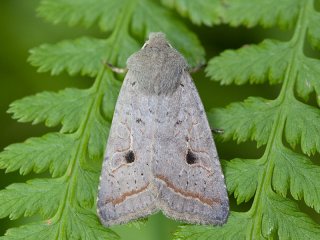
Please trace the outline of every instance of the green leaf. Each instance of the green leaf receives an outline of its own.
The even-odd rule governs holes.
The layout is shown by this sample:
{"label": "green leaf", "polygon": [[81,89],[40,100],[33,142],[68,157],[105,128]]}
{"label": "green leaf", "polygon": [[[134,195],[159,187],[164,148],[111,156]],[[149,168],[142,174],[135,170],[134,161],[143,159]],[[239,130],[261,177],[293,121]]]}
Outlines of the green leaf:
{"label": "green leaf", "polygon": [[0,153],[0,168],[4,169],[8,172],[19,170],[20,174],[25,175],[32,171],[39,173],[49,170],[53,177],[60,176],[66,171],[73,145],[75,141],[72,135],[65,135],[57,133],[50,133],[38,138],[31,138],[22,143],[13,144],[5,148],[3,152]]}
{"label": "green leaf", "polygon": [[74,75],[79,72],[83,75],[96,76],[99,71],[103,66],[107,51],[110,51],[111,47],[105,39],[97,39],[84,37],[74,40],[65,40],[53,45],[44,44],[39,47],[31,49],[28,61],[34,66],[39,67],[37,72],[45,72],[50,71],[52,75],[58,75],[65,69],[70,75]]}
{"label": "green leaf", "polygon": [[260,160],[252,159],[234,159],[230,161],[222,161],[223,167],[229,194],[233,192],[238,204],[249,201],[254,195],[256,191],[258,184],[258,177],[260,173],[261,175],[262,164]]}
{"label": "green leaf", "polygon": [[274,170],[272,178],[272,185],[276,191],[285,197],[290,189],[291,194],[294,198],[298,200],[303,199],[307,205],[313,208],[320,213],[320,188],[318,187],[320,184],[320,167],[313,164],[310,159],[300,154],[296,153],[289,149],[285,147],[274,147],[272,151],[272,158],[276,159],[276,164]]}
{"label": "green leaf", "polygon": [[91,26],[97,22],[100,27],[105,31],[109,31],[116,27],[118,16],[122,14],[123,7],[128,3],[128,0],[120,0],[116,1],[104,0],[42,0],[38,9],[38,12],[40,16],[55,24],[62,23],[67,23],[72,26],[74,25],[81,24],[87,27]]}
{"label": "green leaf", "polygon": [[288,142],[294,149],[298,143],[301,143],[301,149],[305,154],[310,155],[314,154],[316,152],[320,152],[320,140],[319,135],[320,131],[320,127],[318,123],[320,122],[320,110],[314,107],[305,104],[295,100],[286,106],[287,115],[287,119],[285,127],[285,137]]}
{"label": "green leaf", "polygon": [[72,209],[72,207],[68,213],[67,211],[68,217],[66,218],[70,220],[70,224],[66,223],[66,228],[67,232],[66,236],[70,236],[71,239],[89,239],[96,240],[94,239],[107,240],[109,239],[112,240],[120,239],[115,233],[110,230],[105,228],[99,221],[96,215],[96,212],[92,213],[91,211],[88,211],[80,208]]}
{"label": "green leaf", "polygon": [[22,239],[26,240],[43,239],[51,239],[55,236],[60,236],[59,239],[90,240],[114,240],[120,238],[110,230],[104,228],[98,221],[96,216],[91,212],[81,209],[76,210],[71,208],[65,213],[65,221],[61,222],[55,222],[55,219],[50,219],[46,221],[29,224],[18,228],[13,228],[7,231],[4,237],[0,237],[0,239],[17,240]]}
{"label": "green leaf", "polygon": [[264,212],[262,220],[262,236],[267,239],[274,235],[276,231],[280,239],[288,240],[295,239],[318,239],[320,232],[320,227],[304,213],[301,212],[297,205],[291,201],[276,194],[270,192],[265,199]]}
{"label": "green leaf", "polygon": [[57,93],[49,92],[44,92],[18,100],[10,104],[9,113],[13,113],[13,118],[21,122],[32,122],[34,124],[45,122],[45,126],[52,127],[62,123],[63,126],[61,130],[63,132],[71,132],[77,130],[81,121],[81,116],[85,115],[89,105],[88,99],[93,96],[91,90],[70,89],[66,89]]}
{"label": "green leaf", "polygon": [[109,124],[100,117],[98,115],[97,118],[91,123],[93,128],[91,132],[90,133],[88,145],[88,153],[91,158],[99,158],[101,159],[104,152],[107,138],[109,131]]}
{"label": "green leaf", "polygon": [[[87,167],[83,168],[79,168],[79,177],[77,178],[76,193],[76,197],[75,201],[77,202],[79,206],[89,209],[93,206],[95,207],[97,196],[96,198],[97,192],[97,188],[99,179],[98,177],[100,173],[100,171],[96,169],[92,170]],[[101,161],[99,161],[99,168],[101,165]],[[84,188],[87,191],[83,191]]]}
{"label": "green leaf", "polygon": [[198,25],[202,23],[210,27],[212,24],[217,24],[222,22],[223,10],[224,5],[218,0],[200,0],[196,1],[190,0],[162,0],[163,4],[171,8],[175,8],[182,16],[188,16],[193,23]]}
{"label": "green leaf", "polygon": [[264,99],[260,98],[251,97],[243,102],[237,103],[233,103],[228,106],[224,109],[215,109],[211,110],[208,114],[208,118],[210,125],[223,130],[224,131],[221,135],[223,140],[231,140],[229,139],[237,140],[238,143],[246,141],[251,139],[257,141],[258,146],[264,145],[267,141],[274,121],[274,116],[277,111],[277,102]]}
{"label": "green leaf", "polygon": [[[306,100],[308,100],[309,96],[312,92],[315,92],[319,97],[320,93],[320,83],[319,79],[320,73],[320,61],[317,59],[313,59],[304,56],[300,58],[299,63],[300,68],[298,74],[296,85],[296,90],[299,96],[305,99]],[[320,102],[318,97],[318,103],[320,106]]]}
{"label": "green leaf", "polygon": [[206,69],[207,75],[213,80],[218,81],[222,84],[227,85],[234,83],[240,85],[247,83],[263,83],[268,81],[272,84],[280,83],[282,78],[284,77],[285,71],[291,58],[292,52],[290,44],[273,40],[264,40],[261,44],[243,47],[238,50],[228,50],[224,52],[219,56],[210,60],[207,68]]}
{"label": "green leaf", "polygon": [[44,44],[39,47],[30,50],[30,56],[27,60],[34,66],[39,67],[37,72],[45,72],[50,71],[52,75],[57,75],[66,70],[71,76],[81,72],[81,75],[96,76],[102,68],[107,68],[106,63],[112,62],[120,66],[125,66],[126,59],[140,47],[137,42],[126,33],[117,44],[119,49],[116,60],[114,61],[107,58],[112,53],[114,49],[113,39],[97,39],[85,37],[73,40],[65,40],[56,44],[48,45],[50,44]]}
{"label": "green leaf", "polygon": [[[115,49],[120,52],[116,55],[120,56],[117,62],[113,59],[107,58],[108,62],[117,63],[123,66],[125,61],[138,47],[135,40],[130,37],[129,30],[130,29],[141,37],[146,37],[150,32],[161,31],[167,34],[169,39],[176,49],[182,52],[189,62],[190,66],[198,66],[204,62],[204,51],[199,41],[195,35],[187,29],[183,23],[174,16],[171,12],[159,5],[148,0],[123,0],[119,1],[99,0],[81,0],[77,1],[71,0],[43,0],[38,10],[40,15],[54,23],[66,22],[71,25],[82,24],[90,26],[97,20],[101,29],[105,31],[112,31],[116,28],[123,28],[119,36],[111,36],[111,40],[112,44],[109,43],[108,51],[112,55]],[[63,69],[67,69],[72,73],[80,71],[78,62],[68,64],[64,61],[59,59],[51,63],[44,64],[40,61],[36,61],[37,65],[45,65],[41,68],[46,71],[52,68],[52,65],[56,65],[54,71],[59,73]],[[117,23],[118,16],[122,14],[124,11],[126,17],[123,22]],[[61,43],[62,48],[67,50],[71,47],[66,43]],[[94,70],[90,69],[85,71],[93,74]],[[101,61],[100,57],[93,62]],[[82,41],[79,42],[74,45],[81,45]],[[80,54],[73,54],[71,55],[76,57]],[[113,37],[117,38],[117,42],[114,41]],[[53,51],[53,60],[55,55]],[[93,53],[96,55],[102,53]],[[88,57],[85,57],[84,63]],[[99,45],[96,49],[100,49]]]}
{"label": "green leaf", "polygon": [[308,23],[308,31],[307,35],[309,40],[313,47],[320,49],[320,30],[317,23],[319,23],[320,19],[320,13],[318,12],[314,9],[312,9],[309,13],[310,17],[310,21]]}
{"label": "green leaf", "polygon": [[174,240],[182,240],[186,239],[191,240],[191,239],[204,240],[212,240],[217,239],[222,240],[245,239],[246,235],[245,230],[251,222],[244,214],[240,214],[236,212],[231,212],[227,223],[222,227],[218,227],[193,225],[180,226],[178,230],[174,236]]}
{"label": "green leaf", "polygon": [[57,233],[59,229],[59,225],[56,225],[50,226],[48,222],[40,222],[38,223],[34,223],[22,226],[23,227],[9,229],[6,233],[5,236],[0,237],[0,239],[7,240],[17,240],[22,239],[26,240],[43,239],[49,239],[53,236],[57,235]]}
{"label": "green leaf", "polygon": [[[261,25],[267,27],[278,25],[282,27],[291,27],[294,23],[301,7],[303,3],[298,0],[284,0],[280,1],[274,0],[227,0],[223,1],[217,0],[202,0],[198,1],[186,0],[162,0],[163,4],[171,8],[175,8],[182,16],[188,16],[194,24],[198,24],[203,23],[210,26],[213,24],[226,23],[230,24],[232,26],[244,25],[248,27],[252,27],[257,25]],[[260,14],[253,14],[258,13]]]}
{"label": "green leaf", "polygon": [[1,218],[8,216],[12,219],[16,219],[22,216],[30,216],[34,215],[39,212],[43,217],[47,218],[53,215],[57,210],[62,197],[66,190],[66,187],[60,179],[36,179],[25,182],[27,183],[17,183],[10,185],[4,190],[0,191],[1,204],[0,213]]}
{"label": "green leaf", "polygon": [[112,75],[113,74],[106,74],[102,77],[104,78],[103,82],[107,84],[106,85],[105,88],[109,90],[103,94],[103,97],[101,105],[101,115],[110,122],[111,122],[114,110],[115,105],[120,91],[121,83],[115,79]]}
{"label": "green leaf", "polygon": [[225,21],[232,26],[244,25],[248,27],[252,27],[257,25],[261,25],[265,27],[270,27],[276,25],[283,27],[291,27],[294,23],[296,19],[300,9],[303,5],[305,1],[297,0],[283,0],[279,1],[275,0],[228,0],[220,2],[220,4],[224,5],[226,10],[225,13]]}

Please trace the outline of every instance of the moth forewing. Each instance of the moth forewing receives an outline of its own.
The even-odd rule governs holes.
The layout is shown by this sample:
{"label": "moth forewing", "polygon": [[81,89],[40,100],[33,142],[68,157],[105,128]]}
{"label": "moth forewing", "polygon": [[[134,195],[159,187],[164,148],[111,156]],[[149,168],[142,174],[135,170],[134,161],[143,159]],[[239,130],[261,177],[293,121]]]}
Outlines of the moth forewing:
{"label": "moth forewing", "polygon": [[169,45],[163,33],[151,33],[148,41],[141,50],[131,56],[127,62],[128,72],[123,83],[116,106],[107,144],[100,181],[97,205],[97,211],[102,223],[107,226],[124,223],[147,216],[160,210],[169,217],[188,223],[217,225],[225,223],[229,212],[229,204],[223,175],[216,149],[202,103],[188,71],[187,63],[181,54]]}

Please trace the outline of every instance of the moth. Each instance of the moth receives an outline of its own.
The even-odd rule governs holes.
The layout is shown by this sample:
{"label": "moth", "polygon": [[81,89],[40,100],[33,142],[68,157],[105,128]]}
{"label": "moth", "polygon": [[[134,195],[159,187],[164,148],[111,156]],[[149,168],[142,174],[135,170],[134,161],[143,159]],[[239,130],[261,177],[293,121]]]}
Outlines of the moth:
{"label": "moth", "polygon": [[202,102],[188,70],[187,62],[181,54],[170,45],[163,33],[151,33],[141,50],[128,57],[127,64],[128,71],[125,78],[117,101],[108,139],[100,180],[97,204],[97,212],[102,223],[106,226],[126,223],[130,221],[145,217],[156,212],[161,211],[168,217],[191,224],[220,225],[226,222],[229,211],[229,203],[223,175],[215,145]]}

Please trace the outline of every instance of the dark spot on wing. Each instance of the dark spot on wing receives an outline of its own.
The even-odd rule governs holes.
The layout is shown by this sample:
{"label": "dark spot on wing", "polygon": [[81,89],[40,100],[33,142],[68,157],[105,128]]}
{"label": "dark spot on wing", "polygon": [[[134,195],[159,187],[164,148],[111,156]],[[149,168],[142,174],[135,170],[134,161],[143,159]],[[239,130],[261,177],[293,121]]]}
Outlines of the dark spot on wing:
{"label": "dark spot on wing", "polygon": [[136,123],[138,123],[141,124],[139,123],[145,124],[144,121],[143,122],[141,118],[137,118],[139,119],[136,119]]}
{"label": "dark spot on wing", "polygon": [[134,162],[135,158],[135,155],[133,151],[131,150],[130,150],[126,153],[125,158],[125,159],[127,163],[131,163]]}
{"label": "dark spot on wing", "polygon": [[188,151],[186,157],[186,162],[191,165],[196,163],[197,159],[196,155],[192,152],[189,150]]}
{"label": "dark spot on wing", "polygon": [[177,120],[179,121],[176,121],[175,126],[178,125],[179,125],[183,122],[181,120]]}

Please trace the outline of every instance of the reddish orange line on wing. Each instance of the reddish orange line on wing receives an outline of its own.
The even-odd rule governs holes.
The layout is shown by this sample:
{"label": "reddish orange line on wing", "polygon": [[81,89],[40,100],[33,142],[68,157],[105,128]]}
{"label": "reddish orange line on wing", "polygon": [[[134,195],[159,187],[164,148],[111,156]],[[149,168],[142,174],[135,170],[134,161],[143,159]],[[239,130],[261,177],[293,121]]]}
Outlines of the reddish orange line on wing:
{"label": "reddish orange line on wing", "polygon": [[214,204],[221,204],[221,200],[216,198],[207,198],[202,195],[201,194],[187,191],[177,188],[174,184],[169,181],[168,178],[162,175],[156,175],[156,179],[157,178],[161,180],[166,184],[168,188],[172,189],[173,191],[182,195],[186,197],[189,197],[197,199],[203,203],[207,204],[207,205],[211,206]]}
{"label": "reddish orange line on wing", "polygon": [[136,190],[131,190],[133,191],[126,192],[117,198],[113,199],[107,199],[105,203],[106,203],[106,204],[110,202],[114,205],[120,204],[121,203],[127,199],[129,197],[140,193],[147,189],[149,185],[149,183],[147,184],[141,188]]}

